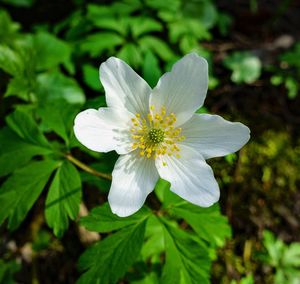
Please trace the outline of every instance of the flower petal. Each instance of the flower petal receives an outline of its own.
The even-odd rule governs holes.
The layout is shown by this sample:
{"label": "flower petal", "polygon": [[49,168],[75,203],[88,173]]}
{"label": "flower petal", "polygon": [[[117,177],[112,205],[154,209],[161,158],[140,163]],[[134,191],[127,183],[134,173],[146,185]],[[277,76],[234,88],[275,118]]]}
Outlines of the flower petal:
{"label": "flower petal", "polygon": [[156,110],[160,111],[161,107],[165,106],[168,115],[172,112],[176,115],[177,119],[176,126],[179,126],[188,120],[198,108],[202,106],[205,98],[208,86],[208,65],[206,60],[194,53],[192,53],[185,56],[174,65],[171,71],[164,74],[160,79],[150,96],[150,105],[154,107],[154,112]]}
{"label": "flower petal", "polygon": [[120,154],[125,154],[132,151],[132,143],[130,133],[130,120],[135,116],[124,109],[110,108],[100,108],[99,110],[89,109],[79,113],[75,119],[74,132],[77,139],[85,146],[93,151],[104,152],[115,150]]}
{"label": "flower petal", "polygon": [[[205,161],[201,154],[190,148],[182,145],[180,148],[181,149],[180,153],[181,157],[177,158],[173,156],[161,156],[156,161],[156,166],[160,176],[171,183],[171,191],[177,194],[184,199],[198,206],[207,207],[218,201],[220,193],[218,185],[214,177],[212,169]],[[163,163],[167,163],[164,167]]]}
{"label": "flower petal", "polygon": [[111,56],[108,60],[100,65],[100,79],[104,87],[106,94],[106,101],[108,106],[112,107],[116,107],[125,108],[129,111],[135,114],[139,113],[142,115],[146,115],[149,111],[149,98],[151,91],[151,89],[147,83],[128,65],[123,61],[119,59]]}
{"label": "flower petal", "polygon": [[129,154],[120,156],[115,165],[112,175],[112,183],[108,198],[111,209],[113,213],[121,217],[129,216],[139,210],[143,205],[147,196],[153,189],[159,177],[155,165],[154,160],[145,158],[139,156],[137,150]]}
{"label": "flower petal", "polygon": [[230,122],[217,115],[199,114],[194,114],[192,118],[182,126],[182,135],[187,138],[181,143],[195,149],[201,153],[205,159],[223,156],[238,151],[241,147],[247,143],[250,137],[250,131],[248,127],[238,122]]}

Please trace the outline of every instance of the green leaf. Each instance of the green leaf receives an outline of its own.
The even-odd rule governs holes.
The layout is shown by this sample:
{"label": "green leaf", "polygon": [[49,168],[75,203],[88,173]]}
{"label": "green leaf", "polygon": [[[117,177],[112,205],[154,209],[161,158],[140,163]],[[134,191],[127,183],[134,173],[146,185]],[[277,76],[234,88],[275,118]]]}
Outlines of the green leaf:
{"label": "green leaf", "polygon": [[6,46],[2,45],[0,45],[0,68],[4,70],[7,73],[13,76],[17,76],[22,74],[24,66],[23,65],[22,59],[18,53],[10,48]]}
{"label": "green leaf", "polygon": [[148,51],[145,56],[143,67],[143,77],[148,83],[151,87],[155,87],[162,73],[159,66],[159,63],[155,55],[150,51]]}
{"label": "green leaf", "polygon": [[83,75],[83,79],[87,86],[96,91],[99,91],[103,89],[103,88],[99,79],[99,70],[91,65],[87,64],[86,64],[82,66]]}
{"label": "green leaf", "polygon": [[165,249],[164,236],[163,226],[162,225],[158,218],[154,215],[152,215],[148,220],[146,228],[145,236],[145,240],[144,244],[142,248],[141,254],[144,261],[148,261],[149,258],[153,259],[153,261],[158,260],[156,261],[160,262],[159,258],[160,260],[161,253],[163,253]]}
{"label": "green leaf", "polygon": [[221,215],[218,203],[208,208],[202,208],[192,204],[187,203],[185,204],[180,204],[177,206],[171,207],[170,211],[181,218],[183,218],[193,229],[198,235],[202,239],[208,242],[213,246],[218,246],[220,247],[224,245],[226,240],[231,237],[231,229],[229,225],[226,217]]}
{"label": "green leaf", "polygon": [[8,125],[14,132],[18,134],[19,138],[20,137],[27,142],[50,149],[50,145],[47,140],[43,134],[39,129],[37,125],[31,116],[25,112],[16,110],[15,112],[6,117],[6,121]]}
{"label": "green leaf", "polygon": [[35,0],[1,0],[5,3],[10,4],[17,7],[25,7],[27,8],[32,6],[34,1]]}
{"label": "green leaf", "polygon": [[300,243],[295,243],[297,242],[290,244],[288,248],[286,250],[283,256],[282,262],[284,266],[296,267],[300,268]]}
{"label": "green leaf", "polygon": [[18,36],[18,30],[20,29],[20,25],[17,23],[13,22],[10,16],[6,11],[2,10],[0,12],[0,40],[1,44],[10,44],[16,40]]}
{"label": "green leaf", "polygon": [[82,192],[81,191],[81,182],[79,174],[76,168],[72,164],[68,162],[64,162],[57,170],[49,189],[46,201],[45,217],[48,225],[53,228],[55,236],[61,237],[66,229],[68,228],[69,222],[69,218],[74,221],[79,211],[79,207],[81,199]]}
{"label": "green leaf", "polygon": [[161,283],[168,284],[178,283],[179,284],[187,284],[210,283],[209,278],[209,274],[211,262],[208,256],[208,253],[204,246],[189,234],[164,222],[164,232],[166,252],[166,262],[163,271]]}
{"label": "green leaf", "polygon": [[111,51],[117,46],[121,45],[123,42],[123,38],[119,35],[115,33],[111,32],[98,32],[100,33],[95,33],[90,35],[83,40],[80,45],[80,50],[84,52],[88,52],[91,57],[98,57],[105,51]]}
{"label": "green leaf", "polygon": [[126,218],[119,217],[112,213],[108,203],[106,203],[100,207],[97,207],[92,210],[89,215],[80,219],[80,224],[90,231],[93,231],[102,233],[109,232],[123,228],[134,224],[139,222],[144,219],[146,219],[149,215],[149,210],[144,207],[136,213]]}
{"label": "green leaf", "polygon": [[0,225],[8,216],[8,228],[12,230],[16,229],[24,219],[45,186],[51,174],[58,165],[57,161],[44,160],[46,161],[35,161],[24,167],[16,170],[3,184],[0,189]]}
{"label": "green leaf", "polygon": [[[71,50],[72,52],[71,46],[67,43],[46,32],[40,32],[33,37],[34,45],[36,52],[36,57],[38,58],[37,62],[37,66],[36,66],[38,70],[43,70],[53,68],[60,64],[64,64],[68,67],[70,65],[71,55]],[[68,70],[72,73],[73,70]]]}
{"label": "green leaf", "polygon": [[275,267],[279,266],[280,263],[285,249],[285,245],[283,241],[279,239],[276,239],[272,232],[265,230],[263,233],[263,243],[265,247],[267,250],[269,258],[268,263],[273,266]]}
{"label": "green leaf", "polygon": [[12,284],[16,283],[14,280],[14,274],[19,271],[20,271],[21,267],[22,266],[15,261],[15,260],[7,262],[4,262],[1,258],[0,260],[0,283],[5,284]]}
{"label": "green leaf", "polygon": [[300,69],[300,42],[297,42],[292,50],[290,50],[284,53],[280,56],[280,60],[284,62],[284,63],[290,65],[288,66],[293,66],[299,69]]}
{"label": "green leaf", "polygon": [[159,56],[162,60],[166,61],[173,60],[171,59],[175,56],[173,52],[170,48],[165,42],[158,38],[153,36],[145,36],[141,38],[140,38],[138,42],[140,47],[143,52],[145,52],[149,49],[151,50]]}
{"label": "green leaf", "polygon": [[6,93],[5,91],[4,97],[11,96],[17,96],[22,99],[26,101],[34,100],[34,97],[32,93],[31,94],[32,88],[32,87],[26,78],[20,76],[16,76],[18,77],[11,78],[7,86]]}
{"label": "green leaf", "polygon": [[223,36],[227,36],[229,33],[231,25],[232,25],[233,19],[229,14],[225,13],[219,13],[217,20],[218,29],[219,29],[221,35]]}
{"label": "green leaf", "polygon": [[23,166],[31,160],[31,158],[37,155],[49,154],[52,151],[42,147],[38,146],[24,141],[11,130],[8,128],[2,128],[0,131],[0,176],[3,176],[12,172],[16,169]]}
{"label": "green leaf", "polygon": [[117,283],[118,280],[124,276],[126,272],[132,265],[140,253],[144,238],[145,227],[146,221],[144,221],[123,229],[112,235],[111,235],[100,241],[86,251],[79,259],[79,268],[82,270],[87,270],[79,279],[77,283],[80,284],[112,284]]}
{"label": "green leaf", "polygon": [[285,87],[287,88],[288,92],[288,96],[290,99],[294,99],[298,94],[299,84],[297,80],[291,77],[287,77],[289,78],[286,78],[285,83]]}
{"label": "green leaf", "polygon": [[171,191],[170,190],[170,184],[168,181],[161,179],[160,178],[155,187],[155,192],[159,200],[163,203],[162,207],[164,208],[168,208],[169,206],[173,206],[176,204],[186,203],[185,201],[176,194],[175,194]]}
{"label": "green leaf", "polygon": [[130,65],[136,68],[141,65],[142,59],[142,58],[140,50],[137,46],[131,43],[127,43],[129,44],[124,45],[117,54],[118,55],[116,56],[125,61]]}
{"label": "green leaf", "polygon": [[42,119],[42,123],[46,126],[51,130],[58,134],[62,138],[63,138],[67,145],[69,144],[69,139],[74,121],[75,116],[79,110],[79,105],[70,104],[64,100],[58,100],[49,104],[49,103],[41,105],[37,110],[38,113]]}
{"label": "green leaf", "polygon": [[53,72],[51,73],[45,73],[41,74],[37,77],[38,87],[37,92],[38,98],[41,102],[45,103],[51,103],[56,100],[60,100],[64,99],[71,104],[77,104],[82,105],[85,101],[85,97],[83,91],[74,79],[67,77],[62,74],[58,72]]}
{"label": "green leaf", "polygon": [[127,34],[128,30],[128,24],[129,24],[128,20],[123,18],[123,20],[112,17],[107,17],[107,14],[101,17],[90,17],[90,19],[94,24],[97,27],[103,29],[110,30],[116,32],[121,35],[125,36]]}
{"label": "green leaf", "polygon": [[247,52],[234,52],[233,54],[229,56],[224,59],[224,64],[228,69],[232,70],[231,80],[236,83],[238,84],[243,83],[248,83],[248,84],[252,83],[257,80],[260,76],[262,67],[259,58]]}
{"label": "green leaf", "polygon": [[162,24],[155,20],[151,18],[143,17],[136,17],[130,19],[130,25],[133,36],[137,38],[138,37],[143,34],[149,33],[152,32],[158,32],[162,31],[163,27]]}

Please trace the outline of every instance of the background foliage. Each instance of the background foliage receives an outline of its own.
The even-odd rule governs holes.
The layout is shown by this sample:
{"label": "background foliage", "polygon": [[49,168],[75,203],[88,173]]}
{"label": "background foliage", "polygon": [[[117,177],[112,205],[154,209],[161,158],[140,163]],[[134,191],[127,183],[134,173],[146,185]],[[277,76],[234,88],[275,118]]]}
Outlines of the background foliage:
{"label": "background foliage", "polygon": [[[300,71],[299,4],[294,1],[238,1],[234,7],[228,1],[198,0],[152,0],[88,1],[0,0],[0,248],[0,283],[126,283],[140,284],[163,283],[300,283],[299,216],[300,212],[299,191],[300,152],[299,143],[299,81]],[[142,210],[128,218],[120,218],[112,214],[106,201],[110,183],[110,174],[117,157],[115,153],[102,154],[89,151],[77,142],[72,131],[74,116],[82,109],[105,106],[104,92],[98,77],[98,69],[101,62],[113,55],[125,60],[154,87],[159,77],[181,56],[192,51],[206,57],[210,65],[210,81],[206,107],[198,111],[217,113],[229,119],[244,122],[252,130],[252,139],[239,153],[210,161],[221,188],[221,203],[206,209],[189,204],[170,192],[168,183],[161,179]]]}

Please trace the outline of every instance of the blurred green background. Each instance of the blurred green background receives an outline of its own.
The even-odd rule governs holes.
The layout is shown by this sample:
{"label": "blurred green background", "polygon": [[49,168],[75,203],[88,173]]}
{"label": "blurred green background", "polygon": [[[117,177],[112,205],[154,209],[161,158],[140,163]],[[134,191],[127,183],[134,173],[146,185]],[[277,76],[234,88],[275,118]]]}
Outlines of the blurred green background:
{"label": "blurred green background", "polygon": [[[241,121],[251,129],[251,140],[239,153],[209,161],[221,188],[220,208],[223,214],[227,216],[233,234],[225,233],[227,241],[216,248],[210,275],[211,283],[300,283],[300,177],[300,102],[299,89],[300,67],[300,2],[285,0],[238,0],[234,1],[218,0],[125,0],[121,1],[45,0],[0,0],[0,177],[0,183],[7,184],[7,175],[24,165],[33,157],[39,162],[41,155],[55,155],[47,149],[49,143],[60,152],[72,151],[77,158],[105,173],[110,173],[117,156],[113,153],[102,155],[91,152],[80,146],[72,134],[73,117],[82,109],[105,106],[104,92],[98,77],[98,66],[110,56],[115,56],[127,61],[153,88],[160,76],[185,54],[194,51],[208,60],[210,76],[208,96],[205,105],[199,112],[218,114],[232,121]],[[61,227],[54,225],[48,217],[46,226],[44,215],[44,203],[47,195],[43,194],[39,198],[33,199],[21,210],[0,227],[0,283],[74,283],[79,276],[76,263],[87,244],[98,238],[97,234],[82,233],[77,223],[66,223]],[[80,172],[84,187],[82,195],[89,210],[106,200],[109,181],[98,179],[86,173]],[[3,193],[4,185],[0,194],[0,223],[6,219],[5,211],[22,206]],[[156,283],[130,281],[130,276],[118,283]],[[82,241],[82,236],[88,237],[90,241]],[[28,172],[23,168],[22,176],[26,176]],[[19,184],[27,183],[24,178]]]}

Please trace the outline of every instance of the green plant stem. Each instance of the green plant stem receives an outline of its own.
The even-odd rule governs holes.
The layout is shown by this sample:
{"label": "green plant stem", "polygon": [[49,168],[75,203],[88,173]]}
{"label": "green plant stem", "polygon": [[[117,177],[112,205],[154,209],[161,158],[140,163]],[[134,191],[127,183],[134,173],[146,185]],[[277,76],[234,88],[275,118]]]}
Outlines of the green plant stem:
{"label": "green plant stem", "polygon": [[98,177],[100,177],[108,180],[112,180],[112,176],[109,174],[103,173],[96,170],[92,168],[80,161],[70,154],[66,154],[65,156],[67,160],[68,160],[78,167],[86,172]]}

